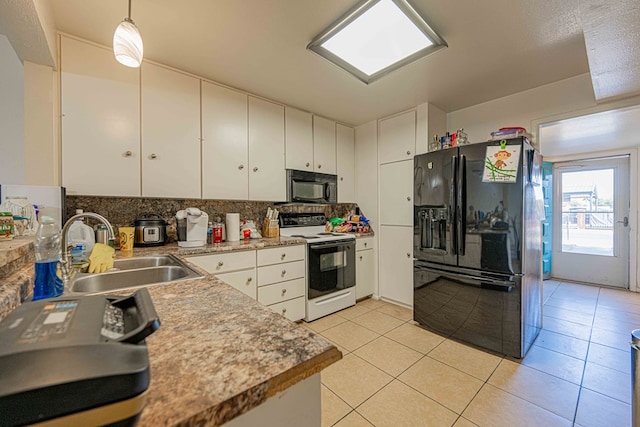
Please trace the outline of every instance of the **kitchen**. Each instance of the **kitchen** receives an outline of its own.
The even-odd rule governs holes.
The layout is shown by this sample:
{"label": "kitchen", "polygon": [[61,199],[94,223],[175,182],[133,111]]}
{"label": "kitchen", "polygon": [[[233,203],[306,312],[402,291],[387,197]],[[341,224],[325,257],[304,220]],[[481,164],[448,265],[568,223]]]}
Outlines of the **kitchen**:
{"label": "kitchen", "polygon": [[[581,28],[558,25],[558,32],[544,30],[553,22],[576,22],[576,12],[562,10],[534,11],[531,6],[519,4],[511,9],[478,10],[479,5],[467,4],[469,15],[428,9],[427,4],[420,4],[451,47],[406,67],[419,72],[410,82],[403,69],[367,86],[303,48],[320,31],[349,8],[338,1],[315,10],[310,3],[299,2],[282,10],[266,1],[225,13],[225,5],[217,5],[209,15],[167,5],[161,7],[134,1],[132,17],[140,28],[149,59],[218,82],[301,109],[339,120],[347,128],[355,128],[354,144],[356,148],[353,199],[372,222],[376,235],[374,258],[379,267],[373,270],[376,295],[406,304],[406,295],[394,295],[388,284],[395,282],[411,283],[410,269],[397,267],[406,264],[405,248],[395,246],[395,237],[412,231],[412,224],[404,212],[387,211],[383,206],[401,206],[398,201],[386,202],[387,189],[409,188],[407,194],[400,194],[401,199],[412,196],[412,178],[402,167],[416,153],[425,152],[433,134],[464,127],[473,142],[486,140],[490,132],[501,126],[520,125],[537,132],[534,125],[546,118],[554,119],[567,113],[595,112],[599,109],[621,108],[638,102],[631,98],[599,105],[594,98]],[[24,149],[10,145],[8,150],[19,150],[4,157],[2,182],[59,185],[61,177],[72,172],[58,162],[58,121],[51,112],[58,108],[53,85],[60,81],[55,71],[26,59],[9,81],[12,91],[24,86],[24,92],[16,95],[16,105],[24,106],[24,116],[15,114],[23,108],[8,108],[13,118],[3,129],[17,133],[11,140],[25,141]],[[94,3],[57,2],[54,6],[56,30],[108,47],[114,28],[126,13],[126,7]],[[493,37],[520,31],[519,21],[510,16],[528,16],[523,25],[544,43],[563,45],[567,50],[549,52],[521,49],[519,38],[499,38],[493,54],[483,51],[484,60],[472,55],[477,46],[463,41],[474,39],[474,30]],[[161,38],[162,47],[152,48],[152,31],[162,35],[170,25],[165,19],[174,19],[188,27],[174,32],[187,34],[195,19],[206,18],[206,22],[195,21],[212,33],[206,44],[213,53],[204,58],[198,48],[190,54],[181,43]],[[127,185],[136,182],[144,188],[134,188],[135,196],[146,195],[181,198],[200,197],[198,192],[184,193],[174,177],[164,180],[162,189],[173,190],[173,194],[160,195],[140,177],[140,171],[122,167],[119,171],[133,174],[122,181]],[[235,50],[229,48],[230,36],[217,37],[216,32],[235,27],[249,31],[243,20],[253,16],[270,18],[253,23],[255,32],[237,40],[244,43]],[[400,140],[392,132],[401,120],[414,124],[415,134],[409,136],[409,147],[395,154],[389,141]],[[328,75],[336,76],[329,89],[323,84],[311,84],[315,93],[296,90],[301,73],[298,67],[306,61],[311,61],[310,78],[312,82],[325,82]],[[271,61],[261,42],[267,34],[274,34],[273,50],[283,50],[282,60]],[[277,24],[279,19],[301,29],[296,39],[285,35],[275,36],[273,27],[293,28]],[[498,58],[500,52],[509,52],[509,66],[494,70],[498,66],[485,58]],[[37,38],[46,45],[56,45],[56,39],[47,38],[47,26],[37,31]],[[285,79],[279,70],[272,70],[274,61],[297,72]],[[456,75],[462,76],[467,85],[458,83],[462,94],[446,84]],[[202,62],[206,73],[180,65]],[[380,307],[360,311],[393,322],[378,313]],[[463,46],[468,50],[455,61],[450,56]],[[248,194],[243,200],[259,200],[262,190],[253,194]],[[417,88],[430,95],[419,99],[412,97]],[[94,158],[89,166],[96,174],[101,164]],[[470,78],[470,63],[482,67]],[[316,11],[315,24],[309,26],[310,10]],[[401,186],[387,180],[389,176],[404,180]],[[260,70],[262,75],[247,76],[249,68]],[[339,402],[349,401],[355,406],[360,402],[341,396]],[[286,42],[295,45],[295,51],[285,52]],[[340,328],[330,334],[339,342]],[[357,105],[349,106],[345,99],[359,100]],[[7,33],[11,28],[3,21],[2,30]],[[145,21],[145,16],[154,16],[154,22]],[[552,62],[559,68],[541,66]],[[233,59],[250,62],[232,63]],[[215,24],[208,19],[222,19]],[[410,157],[400,157],[410,150]],[[35,1],[36,9],[44,6]],[[198,40],[194,34],[187,40]],[[348,318],[340,315],[334,321]],[[461,35],[456,29],[470,33]]]}

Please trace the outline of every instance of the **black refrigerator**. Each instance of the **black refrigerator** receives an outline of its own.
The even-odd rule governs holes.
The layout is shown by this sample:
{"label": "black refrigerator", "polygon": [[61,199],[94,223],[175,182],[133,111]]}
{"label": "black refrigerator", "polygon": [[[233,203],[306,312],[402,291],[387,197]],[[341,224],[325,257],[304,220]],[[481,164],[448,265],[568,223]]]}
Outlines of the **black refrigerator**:
{"label": "black refrigerator", "polygon": [[544,214],[541,180],[542,157],[529,143],[525,137],[460,146],[416,156],[414,160],[414,320],[421,326],[436,333],[499,353],[519,358],[524,357],[542,327],[542,221]]}

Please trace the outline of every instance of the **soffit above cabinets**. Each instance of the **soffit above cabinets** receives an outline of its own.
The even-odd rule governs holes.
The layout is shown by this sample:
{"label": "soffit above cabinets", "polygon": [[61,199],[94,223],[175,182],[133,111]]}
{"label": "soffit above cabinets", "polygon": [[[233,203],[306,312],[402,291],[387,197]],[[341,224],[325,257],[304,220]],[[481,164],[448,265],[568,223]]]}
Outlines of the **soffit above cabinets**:
{"label": "soffit above cabinets", "polygon": [[[449,47],[435,54],[418,60],[367,86],[306,48],[312,38],[356,4],[358,0],[257,0],[249,1],[193,0],[182,2],[171,0],[132,0],[132,13],[144,41],[146,58],[295,107],[351,124],[356,125],[428,102],[448,112],[581,74],[589,72],[580,14],[579,0],[546,0],[543,6],[529,0],[408,0],[421,15],[429,17],[436,31],[447,41]],[[57,28],[61,31],[109,46],[126,4],[126,0],[51,0]]]}

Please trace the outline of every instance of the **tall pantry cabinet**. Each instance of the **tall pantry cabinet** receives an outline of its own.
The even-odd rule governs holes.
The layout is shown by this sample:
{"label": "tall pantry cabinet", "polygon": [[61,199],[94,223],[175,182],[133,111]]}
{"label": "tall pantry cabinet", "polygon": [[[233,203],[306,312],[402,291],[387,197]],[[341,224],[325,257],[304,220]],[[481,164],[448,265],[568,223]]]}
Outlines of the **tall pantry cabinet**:
{"label": "tall pantry cabinet", "polygon": [[67,189],[67,194],[84,194],[110,196],[139,196],[141,191],[140,176],[140,89],[139,70],[125,67],[115,61],[112,50],[63,36],[61,47],[61,83],[62,113],[61,128],[63,144],[62,149],[62,183]]}

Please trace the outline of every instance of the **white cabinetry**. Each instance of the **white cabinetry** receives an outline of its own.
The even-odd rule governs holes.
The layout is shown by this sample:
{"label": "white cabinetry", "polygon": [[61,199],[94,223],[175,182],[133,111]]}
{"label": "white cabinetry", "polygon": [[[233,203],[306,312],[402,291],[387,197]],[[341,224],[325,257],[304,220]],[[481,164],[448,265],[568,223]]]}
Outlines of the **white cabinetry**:
{"label": "white cabinetry", "polygon": [[412,160],[407,160],[398,162],[380,165],[380,223],[383,225],[398,225],[413,226],[413,167],[414,165]]}
{"label": "white cabinetry", "polygon": [[243,93],[202,81],[202,197],[206,199],[224,199],[247,200],[249,188],[247,104],[247,95]]}
{"label": "white cabinetry", "polygon": [[284,106],[249,96],[248,108],[249,172],[249,200],[282,201],[286,200],[285,146],[284,131]]}
{"label": "white cabinetry", "polygon": [[375,292],[374,279],[374,264],[373,237],[369,237],[365,238],[361,238],[356,240],[356,299],[360,299],[371,295]]}
{"label": "white cabinetry", "polygon": [[200,153],[201,149],[200,134],[200,81],[196,78],[144,61],[141,70],[142,94],[142,196],[154,197],[201,198],[201,191]]}
{"label": "white cabinetry", "polygon": [[338,193],[338,202],[342,203],[351,202],[355,202],[355,150],[354,129],[340,124],[336,124],[337,156]]}
{"label": "white cabinetry", "polygon": [[289,107],[285,107],[285,131],[286,153],[286,168],[299,170],[310,171],[314,171],[313,147],[312,114]]}
{"label": "white cabinetry", "polygon": [[313,139],[314,161],[314,171],[321,173],[335,175],[337,171],[336,162],[336,122],[317,116],[313,116]]}
{"label": "white cabinetry", "polygon": [[61,41],[62,155],[62,185],[66,187],[68,194],[77,194],[111,196],[140,196],[140,106],[139,91],[140,75],[138,70],[125,67],[115,61],[111,50],[62,36]]}
{"label": "white cabinetry", "polygon": [[256,251],[252,250],[241,252],[205,255],[189,257],[188,260],[194,264],[202,268],[237,289],[251,297],[256,299],[257,295],[256,258]]}
{"label": "white cabinetry", "polygon": [[257,263],[258,267],[258,301],[262,303],[291,320],[299,320],[305,317],[305,267],[306,245],[293,246],[265,249],[258,251]]}
{"label": "white cabinetry", "polygon": [[403,160],[412,159],[415,153],[416,129],[416,111],[412,110],[407,112],[385,119],[379,121],[379,161],[381,164]]}
{"label": "white cabinetry", "polygon": [[379,254],[380,260],[379,293],[382,298],[391,300],[409,306],[413,306],[413,227],[399,226],[392,226],[382,225],[380,228],[380,239]]}

